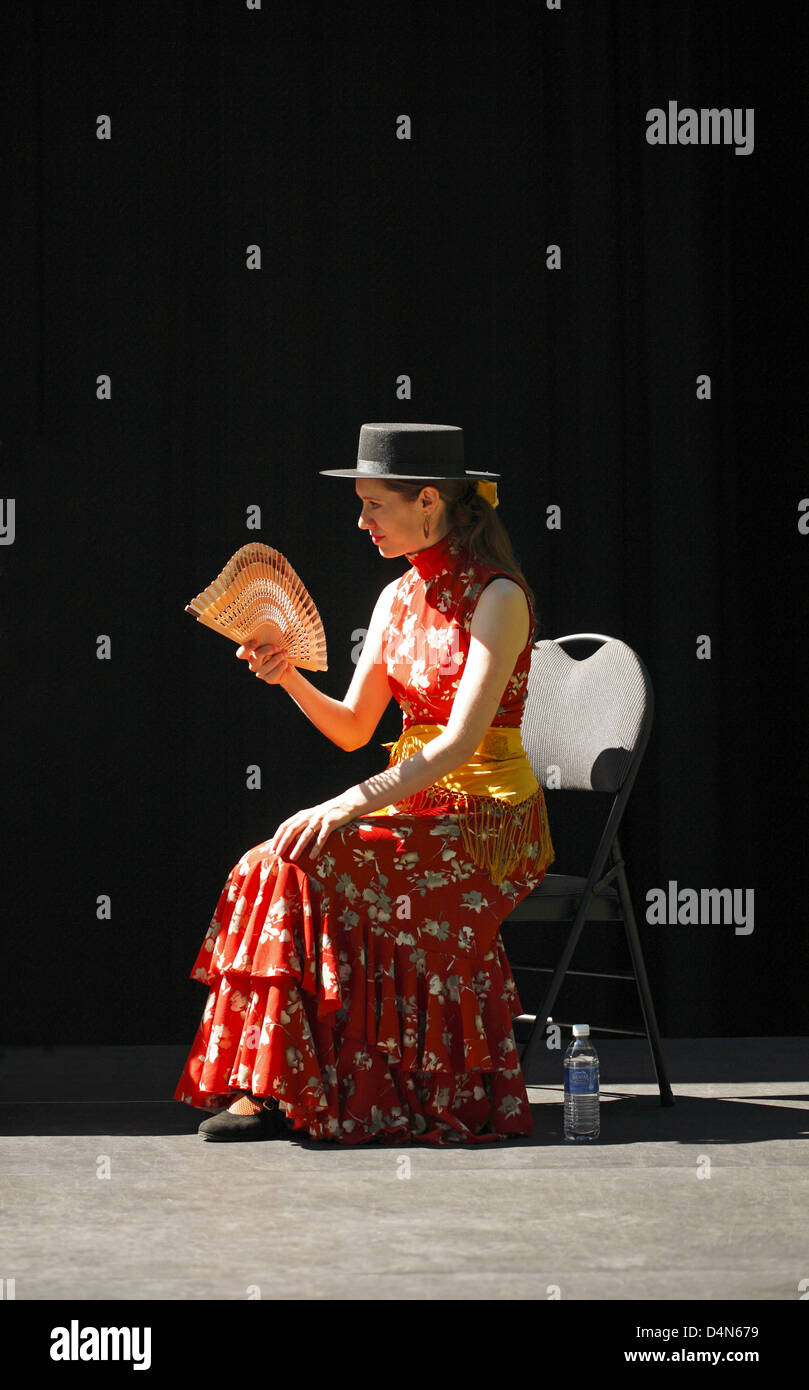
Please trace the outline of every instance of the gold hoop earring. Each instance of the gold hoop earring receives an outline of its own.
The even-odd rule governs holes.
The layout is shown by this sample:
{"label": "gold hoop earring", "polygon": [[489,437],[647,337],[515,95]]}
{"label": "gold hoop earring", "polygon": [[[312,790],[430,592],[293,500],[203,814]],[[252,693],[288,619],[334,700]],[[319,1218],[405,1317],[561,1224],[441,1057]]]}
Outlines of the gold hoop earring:
{"label": "gold hoop earring", "polygon": [[429,514],[425,518],[423,531],[426,539],[428,536],[430,524],[430,518]]}

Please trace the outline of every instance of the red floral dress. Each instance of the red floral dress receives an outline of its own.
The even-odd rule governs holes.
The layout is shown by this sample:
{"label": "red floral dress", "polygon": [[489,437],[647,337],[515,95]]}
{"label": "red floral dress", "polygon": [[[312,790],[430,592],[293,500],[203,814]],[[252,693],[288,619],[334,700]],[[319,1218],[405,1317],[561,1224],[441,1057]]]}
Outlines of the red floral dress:
{"label": "red floral dress", "polygon": [[[316,862],[304,855],[296,863],[271,854],[266,841],[248,850],[228,875],[190,977],[209,987],[208,1001],[173,1098],[208,1111],[223,1108],[242,1090],[281,1101],[289,1126],[312,1137],[344,1144],[481,1142],[533,1133],[533,1124],[511,1020],[523,1011],[498,929],[503,921],[545,874],[494,883],[464,852],[457,819],[448,803],[413,815],[393,809],[357,818],[330,834]],[[446,723],[468,648],[471,617],[482,586],[503,571],[471,560],[454,530],[419,553],[395,590],[385,656],[391,690],[403,710],[403,724]],[[519,726],[525,700],[534,625],[504,693],[494,724]]]}

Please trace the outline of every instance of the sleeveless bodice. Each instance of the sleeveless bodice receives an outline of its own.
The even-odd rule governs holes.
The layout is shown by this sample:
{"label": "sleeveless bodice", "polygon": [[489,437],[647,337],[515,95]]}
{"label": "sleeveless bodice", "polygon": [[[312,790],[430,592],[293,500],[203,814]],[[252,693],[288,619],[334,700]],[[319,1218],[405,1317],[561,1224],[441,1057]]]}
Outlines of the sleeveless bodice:
{"label": "sleeveless bodice", "polygon": [[[439,541],[413,554],[413,565],[394,586],[383,652],[390,689],[402,710],[404,728],[396,744],[387,744],[390,766],[417,752],[447,727],[468,654],[473,614],[482,589],[495,578],[508,575],[497,563],[474,560],[455,527]],[[554,856],[543,792],[523,748],[520,728],[527,692],[534,628],[533,614],[528,600],[530,622],[527,640],[516,660],[492,722],[472,758],[427,787],[371,815],[392,816],[404,811],[419,814],[456,814],[463,847],[477,866],[486,870],[497,885],[510,874],[542,876]]]}
{"label": "sleeveless bodice", "polygon": [[[403,712],[403,731],[416,724],[447,724],[469,650],[471,620],[481,592],[494,577],[514,578],[497,565],[474,559],[454,528],[439,541],[414,554],[412,567],[400,578],[393,595],[383,654],[392,693]],[[492,726],[520,728],[528,684],[534,628],[533,615],[527,593],[530,623],[528,639],[517,659],[493,721]]]}

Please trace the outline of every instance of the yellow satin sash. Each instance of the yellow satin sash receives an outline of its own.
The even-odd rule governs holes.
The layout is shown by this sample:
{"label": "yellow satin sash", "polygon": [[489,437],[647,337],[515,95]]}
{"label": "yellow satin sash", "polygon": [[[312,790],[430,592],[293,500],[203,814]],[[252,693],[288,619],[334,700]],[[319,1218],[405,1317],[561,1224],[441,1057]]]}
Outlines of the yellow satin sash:
{"label": "yellow satin sash", "polygon": [[[457,816],[464,846],[477,866],[487,871],[496,885],[508,876],[539,876],[555,859],[549,828],[543,789],[537,781],[523,747],[520,728],[490,726],[470,760],[410,797],[369,814],[385,816],[428,809],[450,801]],[[389,750],[389,767],[416,753],[444,731],[444,725],[416,724],[405,730],[395,742],[382,744]]]}

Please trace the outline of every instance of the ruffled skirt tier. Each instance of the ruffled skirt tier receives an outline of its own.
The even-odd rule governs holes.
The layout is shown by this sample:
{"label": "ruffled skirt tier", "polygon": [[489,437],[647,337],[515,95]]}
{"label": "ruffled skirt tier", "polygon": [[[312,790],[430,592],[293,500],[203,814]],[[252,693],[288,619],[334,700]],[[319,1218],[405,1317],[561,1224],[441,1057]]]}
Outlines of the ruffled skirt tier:
{"label": "ruffled skirt tier", "polygon": [[174,1094],[176,1099],[208,1111],[226,1106],[240,1090],[278,1099],[293,1127],[316,1139],[344,1143],[479,1142],[532,1133],[533,1123],[513,1032],[513,1017],[523,1012],[500,935],[500,923],[540,879],[493,882],[466,856],[456,816],[403,815],[382,825],[376,817],[355,820],[331,833],[316,860],[304,855],[294,862],[271,853],[268,842],[253,847],[231,868],[190,976],[210,990],[195,1040]]}

